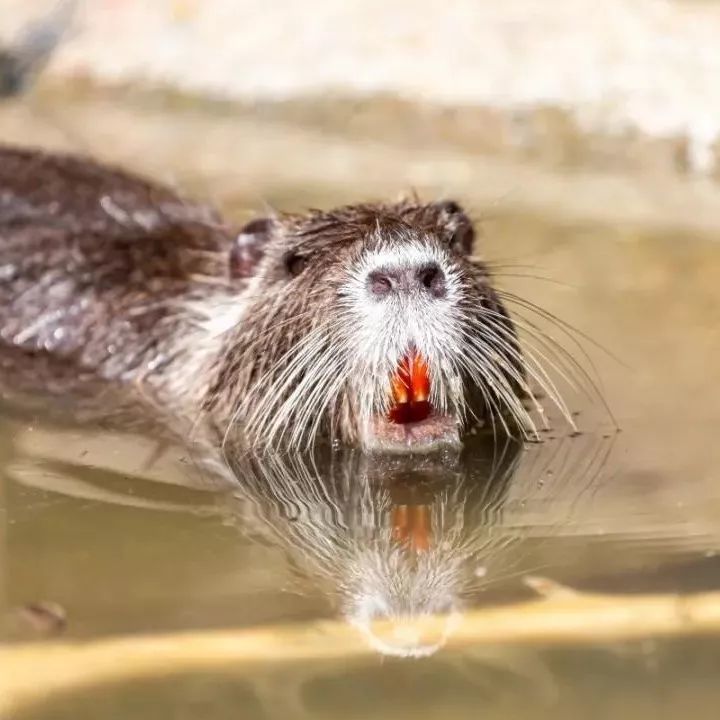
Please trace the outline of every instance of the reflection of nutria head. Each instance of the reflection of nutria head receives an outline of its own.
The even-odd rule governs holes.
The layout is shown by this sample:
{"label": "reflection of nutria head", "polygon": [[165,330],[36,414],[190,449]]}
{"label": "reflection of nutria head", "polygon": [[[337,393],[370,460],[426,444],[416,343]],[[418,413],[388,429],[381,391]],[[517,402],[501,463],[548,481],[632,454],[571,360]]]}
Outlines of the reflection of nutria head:
{"label": "reflection of nutria head", "polygon": [[[158,435],[160,428],[142,425],[143,415],[134,422],[122,421],[135,432],[125,443],[121,435],[106,437],[94,425],[79,437],[84,453],[78,455],[78,436],[70,431],[67,443],[34,430],[22,442],[29,450],[8,461],[4,472],[18,482],[51,491],[108,502],[159,510],[201,513],[235,527],[251,541],[279,549],[287,561],[277,580],[286,588],[290,570],[296,591],[326,597],[334,609],[383,653],[411,656],[427,655],[442,645],[462,611],[485,598],[513,589],[499,586],[506,579],[516,578],[523,553],[515,546],[530,532],[540,530],[542,536],[571,522],[579,499],[605,461],[610,446],[587,437],[534,446],[520,453],[520,443],[497,443],[490,433],[470,437],[462,453],[446,452],[420,456],[367,454],[355,450],[318,447],[314,454],[224,453],[217,446],[200,440],[178,452],[172,431]],[[224,493],[185,505],[159,500],[154,491],[144,498],[143,487],[129,486],[130,492],[117,492],[117,478],[129,475]],[[148,442],[154,435],[164,440],[158,449]],[[223,573],[242,569],[231,564]],[[532,540],[532,553],[542,541]]]}
{"label": "reflection of nutria head", "polygon": [[593,483],[606,462],[610,446],[594,438],[583,439],[568,438],[553,447],[523,454],[518,443],[495,444],[490,436],[471,438],[463,454],[418,456],[369,455],[353,451],[333,452],[319,451],[310,458],[270,455],[230,458],[233,472],[240,482],[238,497],[244,498],[243,524],[261,531],[284,549],[296,572],[299,591],[319,589],[330,597],[341,614],[381,653],[409,656],[428,655],[442,645],[465,609],[479,600],[478,594],[509,580],[504,591],[520,586],[518,544],[524,538],[528,514],[539,513],[546,533],[559,524],[561,529],[571,521],[577,500]]}
{"label": "reflection of nutria head", "polygon": [[[494,539],[505,492],[519,459],[518,446],[508,444],[503,455],[479,454],[460,463],[459,457],[427,458],[422,464],[404,457],[373,457],[351,452],[331,457],[315,456],[313,463],[296,457],[266,456],[239,460],[233,468],[241,481],[240,495],[249,498],[256,527],[257,522],[286,549],[301,586],[316,585],[329,594],[345,619],[359,629],[374,647],[385,654],[420,656],[430,654],[443,644],[463,608],[467,594],[482,582],[476,570],[482,564],[501,560],[499,551],[503,541]],[[444,623],[437,624],[437,615],[445,617]]]}
{"label": "reflection of nutria head", "polygon": [[190,203],[165,188],[83,159],[0,147],[0,363],[3,383],[15,390],[27,386],[49,390],[65,399],[98,380],[125,388],[157,407],[196,420],[203,409],[222,434],[237,429],[251,446],[285,443],[293,447],[311,446],[320,435],[368,449],[420,452],[459,444],[461,434],[477,420],[489,420],[499,429],[534,434],[534,420],[522,401],[532,396],[527,379],[535,380],[562,407],[560,398],[537,360],[553,354],[546,349],[521,355],[514,328],[485,263],[472,256],[476,238],[471,220],[456,203],[408,201],[362,205],[254,220],[239,231],[206,207]]}

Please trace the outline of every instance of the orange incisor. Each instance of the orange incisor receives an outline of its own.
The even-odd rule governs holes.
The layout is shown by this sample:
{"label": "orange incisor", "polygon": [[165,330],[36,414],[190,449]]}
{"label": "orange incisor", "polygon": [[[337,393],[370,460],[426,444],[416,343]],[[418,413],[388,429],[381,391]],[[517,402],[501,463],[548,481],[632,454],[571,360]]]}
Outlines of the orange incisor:
{"label": "orange incisor", "polygon": [[429,505],[394,505],[392,511],[393,538],[398,542],[417,552],[424,552],[430,548],[431,540],[431,518]]}
{"label": "orange incisor", "polygon": [[391,381],[393,404],[390,410],[389,415],[391,421],[402,424],[424,420],[431,414],[431,406],[429,401],[430,393],[430,377],[427,363],[418,353],[413,352],[403,357]]}

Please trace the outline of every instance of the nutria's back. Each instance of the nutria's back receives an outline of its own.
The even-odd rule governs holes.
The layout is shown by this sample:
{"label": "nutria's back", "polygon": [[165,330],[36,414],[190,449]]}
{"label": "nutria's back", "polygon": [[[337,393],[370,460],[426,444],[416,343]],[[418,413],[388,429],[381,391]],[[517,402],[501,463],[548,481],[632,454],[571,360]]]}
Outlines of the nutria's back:
{"label": "nutria's back", "polygon": [[[180,307],[187,299],[204,292],[205,285],[231,287],[226,258],[233,234],[209,208],[187,202],[168,189],[82,159],[2,147],[0,154],[0,332],[7,358],[10,349],[38,360],[49,355],[57,365],[75,368],[68,379],[84,369],[109,380],[132,378],[151,369],[159,369],[177,351],[170,339],[183,323]],[[35,385],[51,379],[37,376],[39,365],[15,364],[27,371]]]}

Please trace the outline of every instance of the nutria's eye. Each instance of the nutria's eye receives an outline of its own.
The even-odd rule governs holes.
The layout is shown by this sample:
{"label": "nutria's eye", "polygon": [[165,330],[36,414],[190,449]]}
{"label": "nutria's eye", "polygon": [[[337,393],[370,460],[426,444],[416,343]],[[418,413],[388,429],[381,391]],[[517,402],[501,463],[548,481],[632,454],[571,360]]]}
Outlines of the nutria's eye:
{"label": "nutria's eye", "polygon": [[290,275],[294,276],[298,276],[305,270],[309,263],[309,257],[295,252],[290,252],[285,257],[285,266]]}

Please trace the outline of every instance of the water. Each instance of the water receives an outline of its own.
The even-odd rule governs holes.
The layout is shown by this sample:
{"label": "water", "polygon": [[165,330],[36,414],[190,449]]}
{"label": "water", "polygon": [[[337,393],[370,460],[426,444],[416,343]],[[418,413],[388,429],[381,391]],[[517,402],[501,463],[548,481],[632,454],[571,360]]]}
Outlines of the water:
{"label": "water", "polygon": [[[0,578],[2,633],[11,648],[30,641],[40,655],[53,638],[18,609],[28,603],[57,602],[67,614],[64,640],[96,641],[208,630],[277,628],[276,638],[289,637],[287,660],[234,662],[157,672],[43,697],[42,667],[38,666],[36,697],[13,708],[13,718],[117,717],[291,718],[378,717],[647,718],[717,717],[719,646],[713,635],[588,638],[587,628],[570,637],[466,643],[452,625],[427,628],[399,621],[431,611],[458,617],[534,599],[526,576],[542,576],[575,590],[631,597],[713,592],[720,584],[720,451],[714,434],[720,419],[720,389],[714,380],[720,353],[720,247],[713,238],[670,230],[649,232],[521,211],[508,204],[494,207],[485,224],[484,254],[498,264],[499,283],[553,313],[589,337],[563,341],[597,382],[609,410],[592,394],[565,390],[581,435],[554,416],[542,444],[497,449],[489,437],[472,437],[463,456],[425,464],[372,460],[347,451],[304,460],[235,461],[236,484],[214,474],[215,460],[198,448],[166,446],[144,433],[129,435],[98,428],[56,427],[44,417],[4,417],[0,434]],[[367,140],[329,138],[326,144],[293,130],[192,108],[166,109],[83,99],[56,105],[35,99],[35,106],[6,105],[0,111],[2,137],[93,150],[164,177],[166,173],[240,217],[264,200],[276,206],[323,205],[386,194],[418,179],[418,161],[413,148],[393,149],[395,165],[383,166],[372,146],[365,166],[358,160]],[[484,207],[490,190],[462,182],[438,158],[437,177],[419,184],[428,194],[451,188],[470,207]],[[282,167],[271,167],[252,148],[282,137],[286,153]],[[313,659],[298,662],[290,639],[303,629]],[[100,141],[116,132],[112,151]]]}

